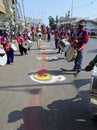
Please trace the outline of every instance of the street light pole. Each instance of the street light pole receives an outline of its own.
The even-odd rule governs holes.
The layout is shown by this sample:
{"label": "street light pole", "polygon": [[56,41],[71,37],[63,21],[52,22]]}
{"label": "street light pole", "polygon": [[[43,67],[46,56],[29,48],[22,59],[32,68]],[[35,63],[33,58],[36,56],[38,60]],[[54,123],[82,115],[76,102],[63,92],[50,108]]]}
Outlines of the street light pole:
{"label": "street light pole", "polygon": [[73,0],[72,0],[71,7],[71,19],[73,15]]}
{"label": "street light pole", "polygon": [[22,1],[22,5],[24,18],[25,23],[26,25],[26,19],[25,15],[24,4],[23,0]]}

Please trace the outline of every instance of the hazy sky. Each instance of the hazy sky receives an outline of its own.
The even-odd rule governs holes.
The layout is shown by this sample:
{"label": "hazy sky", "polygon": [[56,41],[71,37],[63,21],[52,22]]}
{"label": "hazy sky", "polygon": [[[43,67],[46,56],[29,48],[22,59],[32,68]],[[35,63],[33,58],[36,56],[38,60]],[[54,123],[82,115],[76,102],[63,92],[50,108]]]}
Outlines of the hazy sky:
{"label": "hazy sky", "polygon": [[[28,17],[38,18],[42,18],[44,22],[44,23],[48,24],[48,17],[51,16],[55,18],[57,14],[59,16],[57,17],[65,16],[66,13],[70,10],[71,13],[72,11],[72,16],[75,17],[88,17],[92,19],[97,18],[97,0],[23,0],[24,6],[25,11],[25,15]],[[18,2],[22,3],[21,2],[22,0],[18,0]],[[22,4],[21,3],[21,8],[22,8]]]}

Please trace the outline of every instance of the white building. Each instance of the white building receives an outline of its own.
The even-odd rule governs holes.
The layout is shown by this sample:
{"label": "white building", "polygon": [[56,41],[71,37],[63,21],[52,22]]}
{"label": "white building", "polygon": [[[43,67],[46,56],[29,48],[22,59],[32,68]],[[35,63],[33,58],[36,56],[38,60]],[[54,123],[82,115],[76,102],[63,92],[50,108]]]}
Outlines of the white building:
{"label": "white building", "polygon": [[89,31],[97,31],[97,22],[96,22],[92,20],[87,20],[86,27],[88,30]]}
{"label": "white building", "polygon": [[3,21],[6,13],[5,8],[5,4],[4,6],[3,0],[0,0],[0,27],[3,27],[4,26]]}
{"label": "white building", "polygon": [[38,24],[42,25],[42,23],[43,23],[41,18],[38,19],[30,17],[26,17],[26,23],[29,24],[33,24],[40,25]]}
{"label": "white building", "polygon": [[91,32],[92,31],[96,31],[97,33],[97,20],[91,20],[88,18],[73,18],[69,19],[71,18],[67,19],[63,17],[60,17],[58,20],[58,25],[63,26],[71,25],[72,24],[76,26],[81,19],[85,19],[86,21],[86,26],[87,30]]}

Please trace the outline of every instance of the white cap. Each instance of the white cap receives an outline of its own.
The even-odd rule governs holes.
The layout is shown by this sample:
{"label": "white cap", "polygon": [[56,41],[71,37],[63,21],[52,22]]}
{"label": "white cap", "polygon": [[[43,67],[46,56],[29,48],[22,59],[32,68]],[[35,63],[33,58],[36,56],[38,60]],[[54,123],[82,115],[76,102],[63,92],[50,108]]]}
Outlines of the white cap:
{"label": "white cap", "polygon": [[41,28],[38,28],[38,31],[41,31]]}

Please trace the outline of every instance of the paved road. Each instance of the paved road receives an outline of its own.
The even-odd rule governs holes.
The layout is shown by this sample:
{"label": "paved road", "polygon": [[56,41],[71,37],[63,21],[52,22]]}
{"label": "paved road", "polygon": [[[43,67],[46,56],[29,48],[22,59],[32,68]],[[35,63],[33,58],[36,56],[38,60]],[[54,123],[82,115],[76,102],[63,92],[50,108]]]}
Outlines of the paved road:
{"label": "paved road", "polygon": [[[13,65],[6,65],[0,67],[0,74],[1,72],[0,79],[0,129],[3,130],[97,130],[97,122],[92,121],[90,118],[91,112],[92,110],[89,105],[89,94],[90,80],[92,72],[87,73],[83,71],[76,78],[74,75],[63,72],[59,69],[62,67],[66,69],[73,69],[73,62],[69,63],[64,58],[63,60],[64,54],[56,54],[57,50],[54,49],[54,42],[53,40],[49,43],[44,43],[43,48],[44,46],[44,50],[38,50],[35,42],[33,42],[33,46],[27,55],[20,56],[19,51],[15,52],[15,61]],[[47,69],[47,73],[51,74],[53,76],[57,77],[61,75],[61,78],[55,82],[47,83],[41,83],[31,80],[28,74],[32,74],[42,69]],[[90,39],[90,42],[86,45],[86,49],[84,53],[84,58],[83,67],[87,65],[90,60],[97,52],[97,39]],[[54,57],[50,60],[44,61],[37,59],[42,56]],[[62,77],[66,79],[62,81]],[[49,51],[45,49],[48,47]],[[58,59],[54,59],[55,56]]]}

